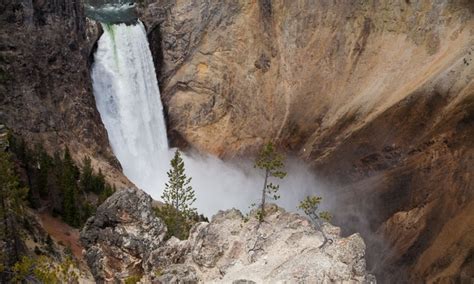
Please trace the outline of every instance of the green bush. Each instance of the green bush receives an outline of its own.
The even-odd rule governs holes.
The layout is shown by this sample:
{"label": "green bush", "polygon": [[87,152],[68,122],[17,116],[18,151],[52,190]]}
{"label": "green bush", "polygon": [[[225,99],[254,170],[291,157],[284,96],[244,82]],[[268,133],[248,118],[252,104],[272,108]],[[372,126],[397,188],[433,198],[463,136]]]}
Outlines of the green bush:
{"label": "green bush", "polygon": [[135,284],[139,282],[142,277],[138,275],[132,275],[125,279],[124,283],[127,284]]}
{"label": "green bush", "polygon": [[160,208],[156,208],[155,211],[157,215],[165,224],[167,228],[167,234],[164,239],[168,239],[173,236],[181,240],[187,239],[189,235],[189,231],[195,222],[185,217],[182,213],[178,211],[172,206],[165,205]]}
{"label": "green bush", "polygon": [[74,271],[75,266],[71,259],[67,258],[64,262],[54,265],[51,259],[45,256],[40,256],[36,258],[25,256],[13,266],[12,271],[13,276],[11,280],[12,283],[43,283],[47,284],[64,283],[77,283],[78,276]]}

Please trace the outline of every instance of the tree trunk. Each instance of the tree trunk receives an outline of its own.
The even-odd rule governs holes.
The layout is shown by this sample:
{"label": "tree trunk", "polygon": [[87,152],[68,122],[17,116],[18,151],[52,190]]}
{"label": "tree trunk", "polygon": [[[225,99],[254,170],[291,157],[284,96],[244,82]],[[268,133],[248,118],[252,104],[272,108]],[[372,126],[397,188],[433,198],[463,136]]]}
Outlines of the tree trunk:
{"label": "tree trunk", "polygon": [[317,228],[322,234],[324,239],[323,243],[318,247],[320,248],[324,247],[328,241],[332,244],[333,240],[328,238],[325,233],[322,227],[323,223],[318,217],[315,221],[317,225],[318,228]]}
{"label": "tree trunk", "polygon": [[259,221],[260,223],[262,222],[264,217],[265,217],[265,211],[266,193],[267,183],[268,181],[269,171],[267,168],[265,175],[264,186],[262,192],[261,213],[260,211]]}
{"label": "tree trunk", "polygon": [[5,202],[6,196],[5,191],[2,187],[0,194],[1,192],[1,203],[3,215],[4,231],[5,229],[4,234],[7,236],[9,232],[8,233],[8,229],[7,216],[8,216],[7,209]]}

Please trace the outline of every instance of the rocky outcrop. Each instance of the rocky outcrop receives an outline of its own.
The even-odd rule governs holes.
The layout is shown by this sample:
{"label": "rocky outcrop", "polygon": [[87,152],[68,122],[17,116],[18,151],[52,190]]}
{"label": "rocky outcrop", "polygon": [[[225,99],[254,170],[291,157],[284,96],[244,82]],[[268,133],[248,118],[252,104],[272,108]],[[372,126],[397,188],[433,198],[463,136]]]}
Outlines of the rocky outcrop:
{"label": "rocky outcrop", "polygon": [[283,148],[298,155],[313,165],[317,174],[328,183],[338,199],[334,204],[352,209],[337,212],[336,221],[349,232],[361,231],[374,255],[369,258],[369,263],[385,282],[398,281],[400,274],[408,275],[408,282],[431,281],[463,281],[474,276],[471,271],[474,245],[468,229],[474,227],[471,210],[473,199],[473,157],[474,45],[474,3],[470,1],[274,1],[196,1],[148,0],[141,16],[151,28],[150,36],[169,122],[169,134],[176,145],[189,144],[201,150],[225,157],[252,153],[267,139],[276,139]]}
{"label": "rocky outcrop", "polygon": [[161,220],[156,217],[152,207],[152,200],[150,196],[137,189],[127,189],[118,192],[104,202],[97,210],[96,215],[88,220],[81,233],[81,241],[86,249],[85,258],[96,280],[100,282],[126,278],[138,275],[143,275],[145,266],[150,253],[159,248],[166,233],[166,229]]}
{"label": "rocky outcrop", "polygon": [[198,223],[192,229],[188,240],[181,241],[173,237],[165,242],[161,242],[166,231],[159,219],[154,216],[150,197],[139,190],[128,190],[116,193],[99,208],[95,217],[88,221],[82,232],[82,238],[86,251],[86,257],[97,281],[124,279],[132,275],[143,275],[143,283],[195,283],[199,282],[240,283],[274,283],[280,281],[316,283],[328,283],[346,281],[357,283],[367,283],[375,279],[366,272],[365,253],[365,243],[357,233],[344,239],[340,235],[340,229],[325,223],[324,230],[333,241],[320,248],[324,238],[307,219],[294,213],[289,213],[273,205],[267,207],[268,215],[260,226],[254,215],[248,220],[237,210],[222,211],[213,217],[211,223]]}
{"label": "rocky outcrop", "polygon": [[[271,213],[266,218],[260,226],[255,216],[247,222],[238,210],[222,211],[215,215],[209,224],[199,224],[193,229],[190,239],[185,241],[179,241],[172,239],[166,243],[166,250],[174,252],[168,255],[180,255],[178,265],[188,271],[193,271],[197,279],[205,283],[209,282],[230,283],[246,281],[250,283],[274,283],[279,282],[328,283],[350,281],[357,283],[368,283],[375,279],[366,273],[365,254],[365,245],[361,237],[357,233],[346,238],[341,238],[339,228],[326,223],[324,229],[326,234],[334,241],[320,249],[319,247],[323,242],[322,234],[314,229],[308,220],[294,213],[289,213],[275,206],[271,206],[266,209]],[[158,280],[168,279],[172,272],[165,268]],[[160,261],[153,262],[155,267],[160,267]],[[155,259],[160,260],[159,250]],[[183,258],[183,251],[187,252]]]}

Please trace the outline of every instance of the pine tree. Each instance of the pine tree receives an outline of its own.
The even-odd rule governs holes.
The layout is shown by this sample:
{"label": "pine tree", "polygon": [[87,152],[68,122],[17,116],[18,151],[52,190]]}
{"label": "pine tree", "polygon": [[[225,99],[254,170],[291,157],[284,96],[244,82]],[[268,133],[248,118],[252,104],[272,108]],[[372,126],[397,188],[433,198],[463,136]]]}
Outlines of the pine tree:
{"label": "pine tree", "polygon": [[96,194],[100,194],[104,192],[106,190],[106,186],[105,177],[101,169],[99,167],[99,171],[97,175],[94,175],[94,191]]}
{"label": "pine tree", "polygon": [[63,194],[63,217],[64,221],[70,225],[75,227],[79,227],[81,223],[80,214],[77,204],[78,197],[77,194],[78,190],[77,185],[77,181],[79,177],[79,170],[73,161],[68,148],[67,147],[64,154],[64,158],[62,162],[62,168],[61,183]]}
{"label": "pine tree", "polygon": [[264,170],[264,184],[262,190],[262,195],[261,199],[260,208],[258,212],[258,218],[261,223],[265,216],[265,212],[266,198],[268,197],[274,200],[278,200],[280,197],[278,193],[279,189],[279,185],[271,182],[269,178],[277,178],[282,179],[288,174],[283,170],[284,166],[283,156],[277,152],[273,143],[269,142],[263,147],[256,160],[254,167],[259,169]]}
{"label": "pine tree", "polygon": [[167,173],[169,180],[165,185],[165,189],[161,197],[166,204],[172,206],[175,210],[179,212],[188,218],[192,217],[196,213],[196,209],[191,206],[196,200],[194,191],[190,185],[191,177],[188,178],[185,173],[185,167],[184,162],[181,157],[179,150],[176,150],[174,157],[171,161],[171,169]]}
{"label": "pine tree", "polygon": [[[0,236],[0,242],[4,242],[4,250],[1,254],[5,253],[0,259],[3,263],[0,264],[3,268],[7,268],[11,266],[11,264],[19,260],[23,244],[19,231],[22,221],[23,212],[25,205],[25,201],[27,194],[27,189],[20,187],[19,180],[14,171],[14,167],[9,154],[0,150]],[[5,275],[0,273],[1,277],[0,282],[4,280]]]}
{"label": "pine tree", "polygon": [[53,165],[53,160],[46,152],[42,145],[37,145],[35,151],[37,158],[38,177],[37,178],[37,188],[39,195],[43,198],[48,197],[48,180],[51,169]]}
{"label": "pine tree", "polygon": [[309,217],[316,229],[322,233],[324,239],[323,244],[319,247],[322,248],[328,241],[332,244],[332,239],[328,239],[323,229],[322,230],[323,221],[330,221],[331,217],[330,213],[326,211],[319,212],[319,206],[322,200],[322,197],[316,196],[308,196],[301,201],[298,207],[300,209]]}
{"label": "pine tree", "polygon": [[168,238],[174,236],[180,239],[187,239],[192,224],[196,222],[194,219],[197,214],[196,209],[191,206],[196,200],[194,191],[190,185],[191,178],[186,177],[184,161],[182,160],[180,152],[176,150],[174,157],[171,161],[171,168],[167,173],[169,180],[165,185],[165,189],[161,197],[164,201],[165,205],[157,210],[158,216],[163,219],[168,229]]}
{"label": "pine tree", "polygon": [[91,160],[89,157],[85,157],[83,161],[82,174],[81,173],[80,183],[81,187],[84,192],[88,192],[93,191],[93,182],[94,184],[93,177],[93,170],[91,164]]}

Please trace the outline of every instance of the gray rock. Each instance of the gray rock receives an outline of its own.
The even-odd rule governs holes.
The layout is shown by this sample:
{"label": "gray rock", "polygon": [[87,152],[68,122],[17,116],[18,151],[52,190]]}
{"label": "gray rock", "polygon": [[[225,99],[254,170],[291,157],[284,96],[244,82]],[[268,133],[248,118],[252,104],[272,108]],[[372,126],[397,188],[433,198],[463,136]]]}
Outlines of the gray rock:
{"label": "gray rock", "polygon": [[180,283],[184,283],[189,284],[198,283],[199,280],[197,276],[196,271],[193,267],[185,265],[173,265],[158,273],[161,274],[151,282],[157,283],[176,284]]}
{"label": "gray rock", "polygon": [[193,249],[189,258],[184,263],[195,266],[197,271],[201,271],[200,279],[205,282],[232,283],[236,281],[242,281],[242,275],[256,283],[294,282],[313,283],[344,282],[363,283],[371,279],[366,270],[365,263],[365,243],[357,233],[347,238],[340,238],[340,229],[327,223],[323,227],[325,233],[333,239],[333,243],[319,248],[323,241],[322,233],[317,231],[307,219],[297,214],[286,212],[281,208],[270,204],[267,208],[267,216],[262,224],[258,224],[257,218],[252,217],[247,222],[237,210],[220,212],[212,218],[210,224],[201,228],[192,242]]}
{"label": "gray rock", "polygon": [[132,275],[143,275],[141,283],[257,283],[294,282],[317,283],[344,282],[360,283],[369,282],[373,279],[366,271],[365,252],[365,243],[357,233],[346,238],[340,238],[340,229],[327,223],[322,227],[326,234],[332,238],[333,242],[319,248],[323,241],[322,233],[317,231],[307,219],[297,214],[287,212],[274,205],[268,205],[265,221],[260,224],[253,214],[248,220],[237,210],[221,211],[213,217],[211,223],[199,223],[192,227],[188,240],[180,240],[173,237],[167,241],[163,242],[166,229],[158,218],[154,215],[151,198],[141,190],[130,189],[114,193],[98,210],[96,216],[88,220],[81,234],[81,238],[86,250],[86,259],[97,281],[123,280]]}
{"label": "gray rock", "polygon": [[128,189],[117,192],[103,203],[98,209],[96,215],[88,220],[81,233],[81,241],[86,249],[85,256],[88,264],[96,280],[100,281],[125,278],[131,275],[143,274],[144,270],[143,264],[149,257],[151,252],[159,248],[166,233],[166,229],[160,219],[156,217],[152,207],[152,198],[141,190],[133,189]]}
{"label": "gray rock", "polygon": [[256,282],[250,280],[240,279],[238,280],[236,280],[231,283],[233,284],[256,284]]}

